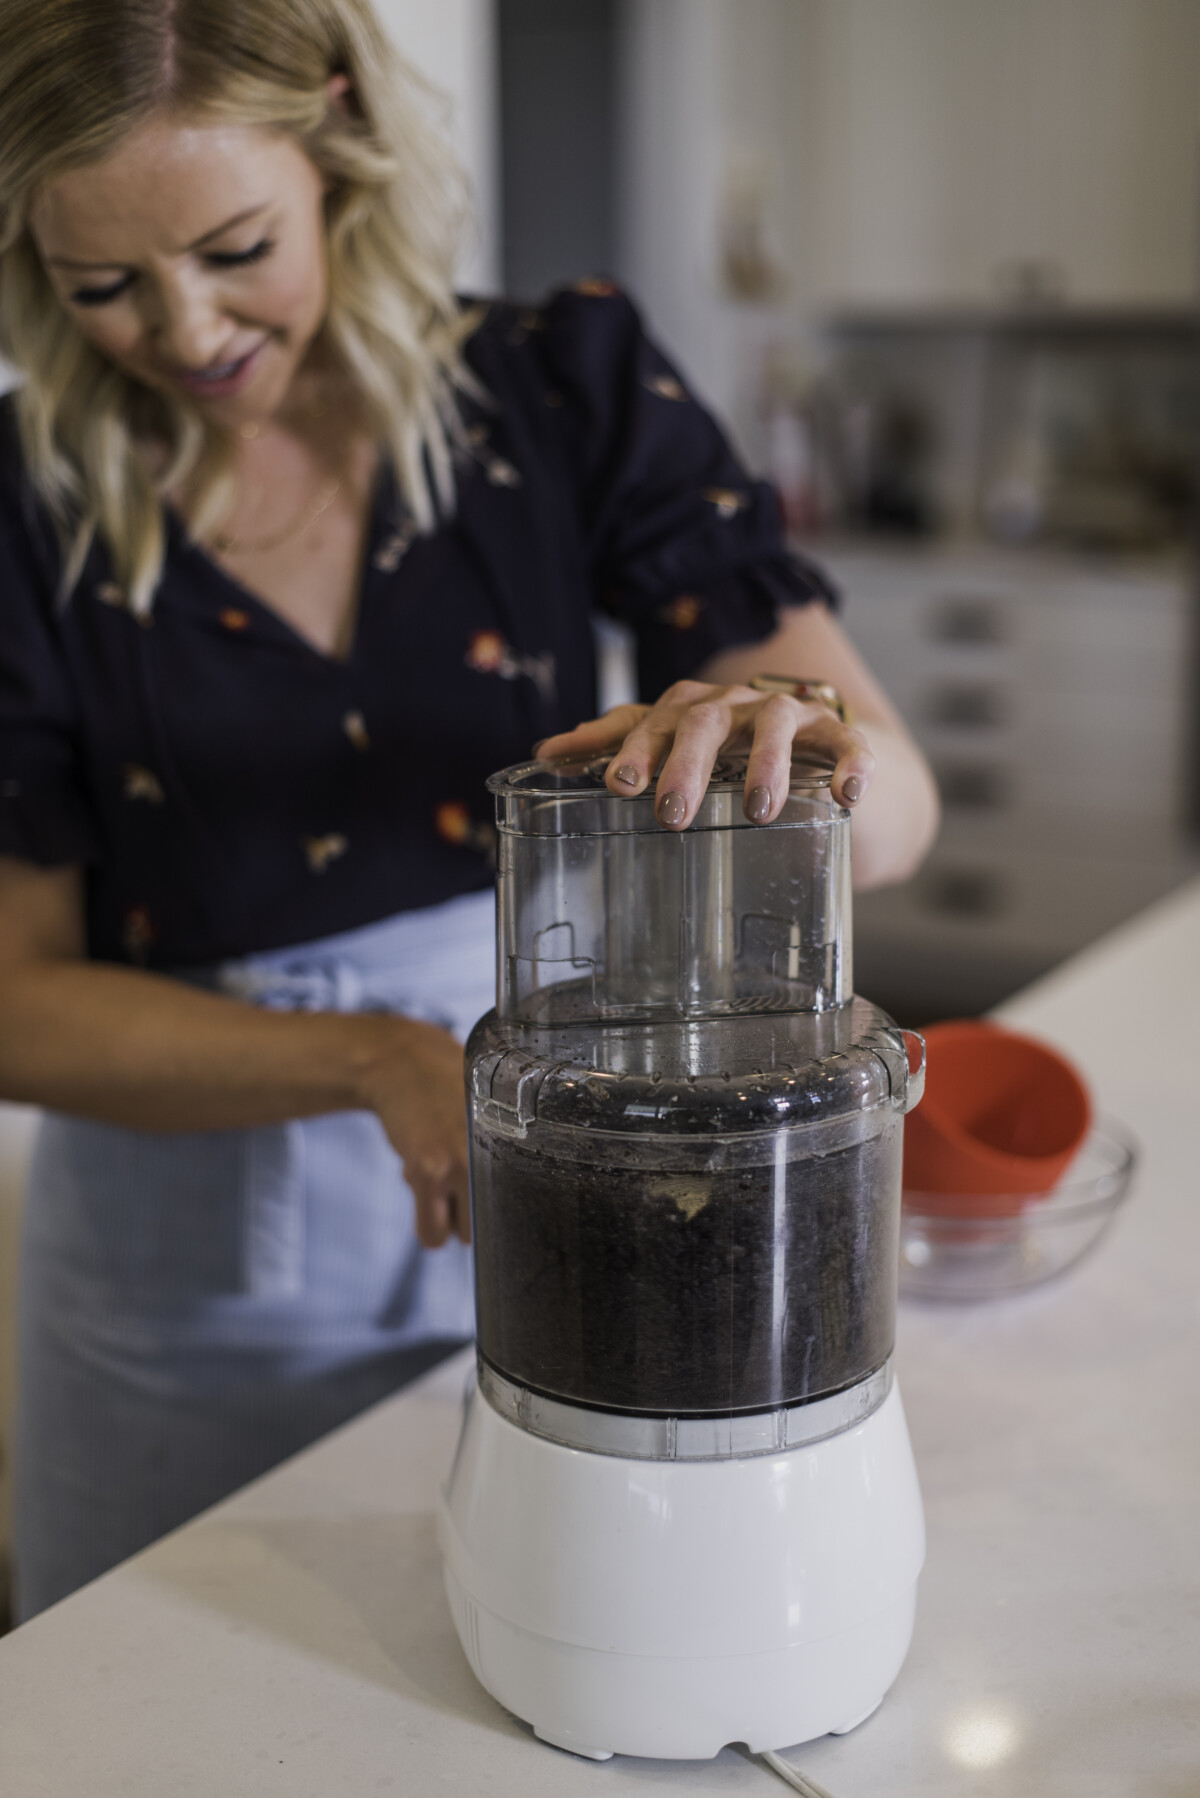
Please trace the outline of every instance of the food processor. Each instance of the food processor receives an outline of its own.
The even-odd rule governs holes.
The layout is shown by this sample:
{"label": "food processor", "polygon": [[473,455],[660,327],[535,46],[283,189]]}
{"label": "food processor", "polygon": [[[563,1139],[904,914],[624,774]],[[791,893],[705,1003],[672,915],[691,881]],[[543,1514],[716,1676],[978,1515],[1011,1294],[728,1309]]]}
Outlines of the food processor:
{"label": "food processor", "polygon": [[438,1522],[449,1604],[466,1656],[482,1685],[546,1741],[582,1755],[708,1758],[733,1740],[761,1752],[855,1727],[881,1702],[908,1649],[925,1540],[919,1489],[892,1360],[896,1300],[903,1116],[920,1095],[924,1045],[851,990],[849,814],[832,797],[828,769],[794,761],[788,799],[771,825],[751,825],[741,813],[746,758],[722,759],[689,829],[675,833],[657,823],[654,788],[632,800],[606,791],[604,764],[523,763],[491,778],[500,837],[497,1002],[467,1043],[478,1357]]}

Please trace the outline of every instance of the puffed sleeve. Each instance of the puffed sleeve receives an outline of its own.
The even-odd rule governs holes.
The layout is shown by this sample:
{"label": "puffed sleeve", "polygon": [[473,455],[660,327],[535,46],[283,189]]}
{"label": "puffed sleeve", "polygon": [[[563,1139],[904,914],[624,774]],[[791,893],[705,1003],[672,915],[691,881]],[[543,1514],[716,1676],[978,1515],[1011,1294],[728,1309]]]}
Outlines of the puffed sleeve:
{"label": "puffed sleeve", "polygon": [[48,866],[97,860],[97,832],[79,768],[71,688],[52,626],[52,586],[25,490],[0,470],[0,853]]}
{"label": "puffed sleeve", "polygon": [[635,307],[621,291],[604,282],[583,282],[552,297],[545,310],[542,343],[550,380],[562,397],[562,413],[601,605],[631,626],[637,637],[639,686],[644,697],[653,697],[675,680],[695,675],[719,650],[766,639],[776,629],[779,607],[818,600],[833,606],[837,595],[819,571],[787,549],[777,496],[770,484],[749,478],[713,417],[690,393],[684,381],[644,331]]}

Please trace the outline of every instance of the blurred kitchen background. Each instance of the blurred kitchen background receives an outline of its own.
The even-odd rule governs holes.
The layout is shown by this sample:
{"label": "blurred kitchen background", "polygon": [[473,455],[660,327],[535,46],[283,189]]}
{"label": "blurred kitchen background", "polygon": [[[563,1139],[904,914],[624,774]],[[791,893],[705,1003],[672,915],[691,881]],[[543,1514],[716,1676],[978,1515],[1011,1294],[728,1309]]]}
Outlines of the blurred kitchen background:
{"label": "blurred kitchen background", "polygon": [[795,540],[830,569],[844,594],[845,623],[927,749],[942,784],[946,820],[935,853],[908,888],[865,897],[856,907],[857,984],[908,1022],[984,1009],[1153,899],[1196,865],[1197,787],[1194,547],[1200,418],[1200,0],[498,0],[501,239],[505,288],[530,298],[587,268],[627,283],[691,382],[724,414],[752,466],[777,481]]}
{"label": "blurred kitchen background", "polygon": [[[462,271],[465,288],[532,299],[583,273],[608,273],[629,287],[691,384],[722,413],[752,467],[777,481],[795,541],[829,568],[843,592],[845,623],[928,751],[942,784],[946,823],[929,862],[909,887],[864,897],[856,907],[857,985],[908,1023],[981,1010],[1052,967],[1200,867],[1196,542],[1200,433],[1200,0],[376,0],[398,40],[448,97],[450,128],[475,181],[480,216]],[[7,1107],[0,1112],[0,1316],[12,1320],[13,1250],[29,1118]],[[606,693],[616,697],[629,677],[624,643],[611,627],[601,632]],[[0,1333],[0,1444],[11,1405],[12,1340]]]}

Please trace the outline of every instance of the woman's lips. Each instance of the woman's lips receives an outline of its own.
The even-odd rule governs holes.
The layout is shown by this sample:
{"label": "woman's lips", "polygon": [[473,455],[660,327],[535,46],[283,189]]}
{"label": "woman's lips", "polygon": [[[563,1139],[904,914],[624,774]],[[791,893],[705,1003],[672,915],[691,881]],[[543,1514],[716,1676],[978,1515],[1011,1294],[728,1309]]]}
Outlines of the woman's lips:
{"label": "woman's lips", "polygon": [[230,396],[241,391],[253,376],[264,343],[260,343],[242,357],[208,365],[207,369],[197,371],[180,369],[173,370],[175,380],[189,392],[198,397],[211,399]]}

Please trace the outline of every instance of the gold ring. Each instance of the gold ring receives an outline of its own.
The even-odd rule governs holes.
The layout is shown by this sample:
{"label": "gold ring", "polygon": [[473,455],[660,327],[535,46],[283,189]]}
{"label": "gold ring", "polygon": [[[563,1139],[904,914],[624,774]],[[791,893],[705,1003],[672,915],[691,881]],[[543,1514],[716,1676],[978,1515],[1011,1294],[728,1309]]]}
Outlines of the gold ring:
{"label": "gold ring", "polygon": [[798,678],[773,674],[761,674],[752,678],[748,684],[756,691],[769,694],[780,693],[804,702],[823,704],[835,714],[841,723],[846,723],[848,718],[847,707],[839,692],[831,683],[820,680]]}

